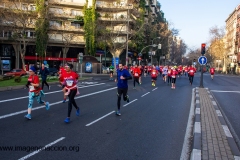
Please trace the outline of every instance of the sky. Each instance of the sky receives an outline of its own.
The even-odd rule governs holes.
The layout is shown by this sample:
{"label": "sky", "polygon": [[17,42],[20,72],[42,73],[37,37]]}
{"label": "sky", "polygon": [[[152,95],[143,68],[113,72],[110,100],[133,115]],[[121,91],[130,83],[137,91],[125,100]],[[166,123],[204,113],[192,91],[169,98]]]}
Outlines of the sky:
{"label": "sky", "polygon": [[200,48],[201,43],[207,43],[209,40],[209,29],[214,26],[225,27],[225,21],[228,17],[240,3],[240,0],[158,0],[161,5],[161,9],[164,13],[164,16],[169,23],[171,24],[170,28],[174,28],[179,30],[179,35],[184,41],[188,47],[193,49]]}

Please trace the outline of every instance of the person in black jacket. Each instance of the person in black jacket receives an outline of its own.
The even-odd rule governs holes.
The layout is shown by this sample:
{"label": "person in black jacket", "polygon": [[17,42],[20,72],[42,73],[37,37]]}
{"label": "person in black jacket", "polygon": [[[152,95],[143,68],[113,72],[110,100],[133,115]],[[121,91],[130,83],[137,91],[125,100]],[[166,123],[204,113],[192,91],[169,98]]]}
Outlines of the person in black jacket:
{"label": "person in black jacket", "polygon": [[40,73],[42,80],[42,91],[44,87],[44,84],[46,84],[48,88],[48,90],[50,90],[50,86],[49,85],[46,81],[47,80],[47,76],[49,73],[48,69],[46,68],[44,64],[42,64],[42,67],[40,69],[39,75]]}

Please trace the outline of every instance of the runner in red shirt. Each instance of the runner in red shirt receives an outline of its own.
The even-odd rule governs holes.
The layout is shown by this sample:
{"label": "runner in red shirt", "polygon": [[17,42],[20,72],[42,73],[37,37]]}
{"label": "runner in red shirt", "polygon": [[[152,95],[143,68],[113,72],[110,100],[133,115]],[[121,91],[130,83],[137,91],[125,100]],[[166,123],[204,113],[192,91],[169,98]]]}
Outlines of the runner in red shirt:
{"label": "runner in red shirt", "polygon": [[175,67],[173,67],[171,72],[172,82],[172,87],[170,88],[175,89],[176,78],[178,74],[178,72]]}
{"label": "runner in red shirt", "polygon": [[152,70],[152,66],[148,66],[148,74],[150,74]]}
{"label": "runner in red shirt", "polygon": [[142,83],[142,79],[141,78],[143,71],[143,69],[141,65],[138,66],[138,67],[140,71],[139,78],[139,82],[140,86]]}
{"label": "runner in red shirt", "polygon": [[137,63],[133,69],[133,78],[134,76],[133,82],[134,88],[132,89],[135,89],[135,82],[137,82],[140,86],[139,79],[141,72],[137,65]]}
{"label": "runner in red shirt", "polygon": [[168,85],[170,85],[172,81],[172,79],[171,75],[172,77],[171,73],[172,71],[169,67],[168,70],[168,75],[167,73],[168,81]]}
{"label": "runner in red shirt", "polygon": [[157,77],[158,75],[158,71],[157,71],[155,66],[153,66],[153,70],[152,68],[151,72],[152,86],[155,86],[156,84]]}
{"label": "runner in red shirt", "polygon": [[65,87],[64,83],[63,85],[63,80],[61,79],[60,78],[62,75],[66,73],[66,71],[65,67],[62,67],[62,64],[59,69],[59,78],[60,87],[62,87],[63,94],[64,98],[62,102],[63,103],[65,103],[67,98],[66,94],[65,96],[66,90],[64,89]]}
{"label": "runner in red shirt", "polygon": [[189,69],[188,73],[189,77],[190,85],[192,85],[195,72],[196,72],[196,70],[192,65]]}
{"label": "runner in red shirt", "polygon": [[144,77],[146,77],[148,71],[148,67],[146,65],[144,68]]}
{"label": "runner in red shirt", "polygon": [[212,67],[210,69],[211,78],[213,81],[215,69]]}
{"label": "runner in red shirt", "polygon": [[76,114],[78,117],[80,113],[80,109],[77,105],[74,98],[78,93],[79,95],[78,90],[77,84],[78,82],[78,74],[74,72],[71,70],[73,66],[70,64],[65,65],[66,71],[65,73],[61,75],[60,80],[64,82],[63,83],[65,87],[64,89],[68,91],[64,94],[68,95],[69,99],[68,104],[68,112],[67,117],[64,121],[67,123],[71,122],[70,121],[70,117],[72,108],[72,104],[76,109]]}
{"label": "runner in red shirt", "polygon": [[28,114],[24,117],[30,120],[31,118],[32,105],[33,103],[34,98],[36,98],[38,103],[40,104],[44,104],[46,108],[46,110],[49,110],[50,107],[49,102],[44,102],[41,98],[43,95],[44,97],[44,92],[42,90],[39,86],[40,80],[39,82],[39,77],[35,74],[36,70],[34,66],[32,66],[29,70],[30,77],[29,75],[27,87],[29,88],[29,99],[28,110]]}

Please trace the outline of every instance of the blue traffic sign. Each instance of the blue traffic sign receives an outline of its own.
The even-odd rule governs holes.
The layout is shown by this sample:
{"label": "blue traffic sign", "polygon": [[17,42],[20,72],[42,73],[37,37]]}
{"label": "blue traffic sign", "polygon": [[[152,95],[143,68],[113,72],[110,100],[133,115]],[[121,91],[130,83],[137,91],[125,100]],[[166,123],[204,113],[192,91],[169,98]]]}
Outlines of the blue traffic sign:
{"label": "blue traffic sign", "polygon": [[207,63],[207,58],[204,56],[200,56],[198,59],[199,64],[204,65]]}

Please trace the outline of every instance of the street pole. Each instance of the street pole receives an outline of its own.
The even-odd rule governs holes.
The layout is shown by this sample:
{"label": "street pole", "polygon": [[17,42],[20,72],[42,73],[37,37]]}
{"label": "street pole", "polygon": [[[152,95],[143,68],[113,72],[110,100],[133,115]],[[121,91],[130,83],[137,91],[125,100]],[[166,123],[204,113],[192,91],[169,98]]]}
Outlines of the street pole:
{"label": "street pole", "polygon": [[82,78],[82,64],[81,62],[80,74],[80,78]]}
{"label": "street pole", "polygon": [[203,65],[201,65],[201,73],[200,84],[199,88],[204,88],[203,83]]}
{"label": "street pole", "polygon": [[129,32],[128,34],[129,30],[129,4],[128,6],[127,19],[127,35],[126,44],[127,42],[126,47],[126,66],[128,66],[128,42],[129,34],[128,36]]}

